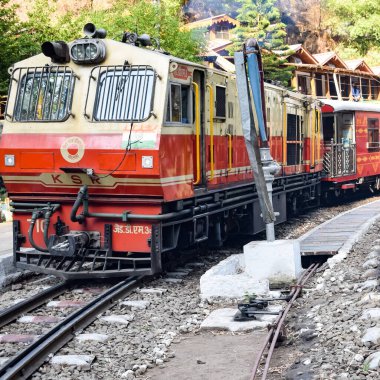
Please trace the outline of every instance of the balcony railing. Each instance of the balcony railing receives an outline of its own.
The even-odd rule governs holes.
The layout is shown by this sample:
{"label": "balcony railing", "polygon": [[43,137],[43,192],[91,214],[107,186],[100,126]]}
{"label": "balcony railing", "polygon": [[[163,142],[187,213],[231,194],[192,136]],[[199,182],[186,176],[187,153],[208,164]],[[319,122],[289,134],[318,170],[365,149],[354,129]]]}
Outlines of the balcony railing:
{"label": "balcony railing", "polygon": [[356,144],[348,142],[342,143],[335,143],[332,139],[330,143],[325,144],[325,151],[324,155],[323,166],[325,171],[329,177],[340,177],[352,175],[356,173]]}

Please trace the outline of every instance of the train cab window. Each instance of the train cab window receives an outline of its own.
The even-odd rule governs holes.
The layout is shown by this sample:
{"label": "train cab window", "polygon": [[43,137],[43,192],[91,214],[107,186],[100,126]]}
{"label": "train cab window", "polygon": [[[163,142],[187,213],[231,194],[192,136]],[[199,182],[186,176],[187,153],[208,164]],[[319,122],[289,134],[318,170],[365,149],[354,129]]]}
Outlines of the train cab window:
{"label": "train cab window", "polygon": [[13,74],[13,79],[18,76],[20,80],[16,80],[19,84],[15,105],[14,114],[12,119],[16,121],[31,122],[56,121],[63,121],[67,119],[70,113],[75,78],[73,72],[69,69],[65,67],[48,68],[40,67],[38,68],[16,69]]}
{"label": "train cab window", "polygon": [[166,121],[173,123],[190,124],[191,122],[190,118],[191,112],[191,106],[190,87],[189,85],[177,84],[171,83],[167,102]]}
{"label": "train cab window", "polygon": [[226,116],[226,88],[221,86],[216,86],[215,103],[215,118],[225,118]]}
{"label": "train cab window", "polygon": [[379,119],[375,118],[369,118],[368,121],[368,150],[372,150],[377,149],[380,147],[379,128]]}
{"label": "train cab window", "polygon": [[146,120],[150,117],[153,105],[153,98],[155,79],[155,73],[152,67],[146,66],[99,66],[96,70],[100,70],[99,79],[97,87],[93,118],[96,121],[133,121],[137,122]]}

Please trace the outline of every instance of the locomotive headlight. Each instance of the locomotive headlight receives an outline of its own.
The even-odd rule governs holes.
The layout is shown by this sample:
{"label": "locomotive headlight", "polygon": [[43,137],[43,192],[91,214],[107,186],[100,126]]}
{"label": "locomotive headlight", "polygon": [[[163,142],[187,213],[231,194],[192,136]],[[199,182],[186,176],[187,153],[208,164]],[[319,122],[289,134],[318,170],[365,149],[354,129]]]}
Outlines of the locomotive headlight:
{"label": "locomotive headlight", "polygon": [[4,165],[7,166],[15,166],[15,156],[13,155],[5,155],[4,160]]}
{"label": "locomotive headlight", "polygon": [[70,55],[73,61],[78,64],[85,64],[98,63],[102,62],[105,58],[106,52],[106,48],[104,42],[100,40],[96,39],[92,39],[90,40],[86,39],[82,39],[74,42],[71,47],[70,51]]}
{"label": "locomotive headlight", "polygon": [[145,168],[153,168],[153,156],[142,156],[142,167]]}

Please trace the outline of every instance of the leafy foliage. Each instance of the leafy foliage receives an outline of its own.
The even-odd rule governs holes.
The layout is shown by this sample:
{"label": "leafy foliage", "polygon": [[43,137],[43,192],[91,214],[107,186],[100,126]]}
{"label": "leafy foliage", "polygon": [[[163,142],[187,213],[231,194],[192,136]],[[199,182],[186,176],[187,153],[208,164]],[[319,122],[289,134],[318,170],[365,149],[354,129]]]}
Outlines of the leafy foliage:
{"label": "leafy foliage", "polygon": [[[279,55],[279,52],[288,50],[288,46],[285,45],[284,40],[286,36],[285,25],[281,22],[279,9],[275,6],[276,0],[237,0],[241,5],[237,18],[241,24],[236,30],[236,38],[230,51],[231,53],[241,49],[243,43],[249,38],[256,38],[262,48],[263,54],[262,53],[264,74],[265,79],[277,81],[286,86],[288,85],[292,75],[292,67],[286,67],[282,65],[287,61]],[[273,50],[277,50],[276,54]]]}
{"label": "leafy foliage", "polygon": [[328,16],[325,20],[327,26],[331,28],[333,36],[346,45],[354,48],[358,50],[360,54],[366,54],[372,48],[380,48],[380,2],[377,0],[353,0],[349,1],[343,0],[325,0],[325,5],[328,12]]}
{"label": "leafy foliage", "polygon": [[61,15],[57,14],[56,0],[36,0],[32,11],[28,13],[28,22],[21,23],[16,16],[15,7],[9,5],[9,0],[0,0],[0,32],[3,37],[0,41],[0,94],[6,92],[8,76],[7,69],[12,63],[41,52],[41,44],[45,41],[63,40],[68,42],[82,36],[82,29],[85,23],[92,22],[98,27],[102,27],[108,31],[108,37],[121,41],[123,31],[130,31],[149,34],[152,38],[157,40],[162,49],[181,58],[197,61],[200,53],[205,48],[205,42],[203,36],[194,39],[191,32],[183,29],[183,22],[181,14],[181,5],[183,1],[177,0],[162,0],[158,3],[147,0],[134,1],[116,0],[114,4],[110,9],[102,10],[94,10],[90,7],[84,8],[75,13],[71,11]]}

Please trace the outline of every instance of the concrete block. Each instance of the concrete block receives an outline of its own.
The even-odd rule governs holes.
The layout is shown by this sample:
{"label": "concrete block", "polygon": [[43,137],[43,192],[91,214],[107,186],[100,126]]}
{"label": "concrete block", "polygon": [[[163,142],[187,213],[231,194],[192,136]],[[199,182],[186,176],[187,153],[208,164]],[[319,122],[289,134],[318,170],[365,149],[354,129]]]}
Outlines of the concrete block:
{"label": "concrete block", "polygon": [[227,258],[206,272],[200,279],[200,290],[202,299],[225,298],[241,299],[247,294],[266,295],[269,290],[268,280],[258,281],[245,273],[243,273],[244,268],[242,264],[243,259],[243,255],[232,255]]}
{"label": "concrete block", "polygon": [[50,363],[55,366],[75,366],[82,369],[86,370],[90,370],[92,362],[96,359],[94,355],[56,355],[51,359]]}
{"label": "concrete block", "polygon": [[299,277],[302,271],[300,251],[300,245],[298,240],[278,240],[273,242],[261,241],[252,242],[244,246],[244,256],[245,272],[255,279],[257,281],[261,281],[266,279],[270,282],[292,282]]}
{"label": "concrete block", "polygon": [[[234,321],[234,317],[238,310],[237,308],[225,308],[223,309],[218,309],[212,312],[201,324],[201,329],[206,330],[225,330],[233,332],[237,332],[250,331],[262,329],[266,328],[270,324],[277,318],[277,315],[261,315],[257,317],[257,320],[236,322]],[[277,311],[281,310],[281,307],[274,306],[268,309],[268,311]]]}

